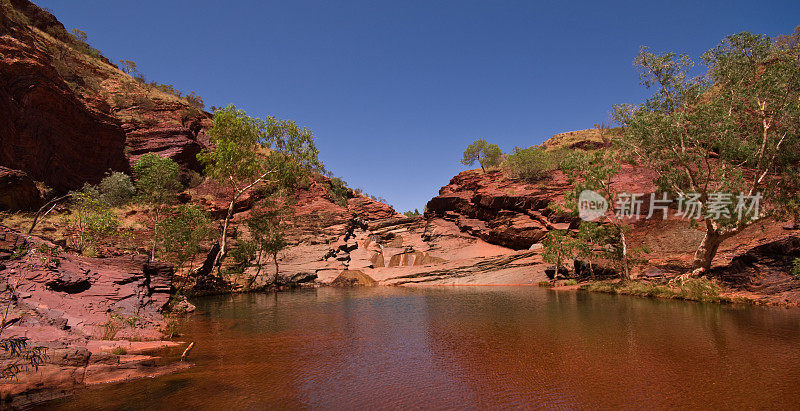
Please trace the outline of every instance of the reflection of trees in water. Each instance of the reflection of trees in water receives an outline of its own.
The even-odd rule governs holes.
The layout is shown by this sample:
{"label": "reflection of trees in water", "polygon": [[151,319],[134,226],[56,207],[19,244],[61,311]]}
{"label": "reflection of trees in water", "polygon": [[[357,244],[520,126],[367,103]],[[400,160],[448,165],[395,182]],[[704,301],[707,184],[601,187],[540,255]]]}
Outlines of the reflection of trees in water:
{"label": "reflection of trees in water", "polygon": [[[798,352],[798,314],[791,311],[636,298],[622,296],[529,289],[483,290],[451,290],[459,298],[439,298],[438,294],[427,297],[434,343],[443,359],[456,362],[466,375],[462,378],[476,390],[497,396],[497,390],[519,392],[528,397],[554,399],[551,393],[566,392],[572,405],[591,405],[598,401],[609,406],[632,405],[628,401],[635,397],[639,404],[683,405],[690,404],[710,406],[727,404],[731,397],[756,406],[770,400],[769,393],[778,390],[790,391],[798,400],[798,395],[789,382],[800,378],[800,356]],[[774,387],[768,391],[757,388],[764,385]],[[791,400],[783,395],[780,401],[789,404]],[[703,388],[713,386],[711,393]]]}
{"label": "reflection of trees in water", "polygon": [[800,396],[794,385],[800,380],[800,313],[792,310],[716,305],[575,292],[559,292],[531,287],[442,287],[418,289],[377,287],[357,289],[324,288],[294,292],[213,297],[195,300],[199,310],[187,320],[185,340],[197,342],[191,357],[196,366],[179,374],[93,389],[68,401],[71,408],[101,403],[118,408],[145,402],[155,408],[226,408],[235,403],[238,408],[358,407],[369,406],[434,408],[519,406],[568,407],[719,407],[731,404],[754,407],[797,405]]}

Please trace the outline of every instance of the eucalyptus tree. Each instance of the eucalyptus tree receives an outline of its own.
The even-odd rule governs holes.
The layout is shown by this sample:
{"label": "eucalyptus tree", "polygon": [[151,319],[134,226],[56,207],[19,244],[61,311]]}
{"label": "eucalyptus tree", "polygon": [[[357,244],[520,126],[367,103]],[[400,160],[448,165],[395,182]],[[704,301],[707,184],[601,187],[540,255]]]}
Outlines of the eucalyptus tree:
{"label": "eucalyptus tree", "polygon": [[[688,73],[694,63],[687,55],[674,53],[656,54],[643,47],[635,60],[644,86],[655,90],[652,96],[641,106],[622,105],[615,107],[614,116],[624,127],[623,140],[626,148],[633,157],[656,172],[658,186],[682,199],[693,198],[707,211],[712,204],[717,212],[703,217],[706,233],[695,254],[692,273],[696,275],[708,271],[720,244],[772,211],[781,211],[787,204],[777,192],[789,166],[797,163],[800,144],[798,133],[800,118],[800,48],[797,41],[774,41],[766,36],[743,32],[726,38],[717,46],[702,55],[701,60],[707,67],[707,74],[693,78]],[[771,200],[768,208],[758,206],[761,198]]]}
{"label": "eucalyptus tree", "polygon": [[205,174],[228,188],[228,206],[219,237],[220,250],[214,262],[219,274],[221,263],[228,250],[227,241],[229,225],[233,216],[236,202],[245,195],[259,189],[273,192],[294,185],[296,181],[310,171],[323,171],[323,167],[318,158],[318,150],[315,145],[315,137],[309,129],[299,127],[294,121],[277,119],[271,116],[264,120],[251,116],[231,105],[226,108],[215,110],[211,133],[211,142],[214,148],[198,154],[198,158],[205,166]]}
{"label": "eucalyptus tree", "polygon": [[274,266],[274,275],[272,284],[277,284],[279,280],[279,271],[278,254],[287,244],[284,233],[284,220],[286,213],[284,209],[274,206],[270,207],[265,207],[252,211],[246,222],[248,228],[252,239],[255,256],[257,271],[251,282],[254,282],[259,275],[262,267],[262,258],[267,255],[272,259]]}
{"label": "eucalyptus tree", "polygon": [[153,236],[150,259],[155,259],[159,235],[160,224],[166,211],[176,202],[176,196],[181,187],[179,180],[179,166],[171,159],[162,157],[153,153],[149,153],[140,157],[133,166],[133,173],[135,180],[137,200],[151,207],[150,217],[152,224]]}
{"label": "eucalyptus tree", "polygon": [[473,164],[477,161],[485,173],[486,168],[498,166],[500,164],[502,155],[500,148],[495,144],[489,144],[483,139],[478,139],[472,143],[465,149],[461,163],[468,166]]}
{"label": "eucalyptus tree", "polygon": [[[620,193],[613,184],[613,180],[620,172],[622,159],[615,149],[602,149],[588,152],[577,151],[568,156],[559,165],[574,189],[565,193],[565,205],[574,214],[579,214],[583,220],[578,235],[577,251],[583,258],[593,258],[597,248],[601,249],[600,256],[611,260],[618,265],[622,281],[632,280],[631,267],[631,255],[639,252],[630,248],[626,234],[630,229],[627,219],[637,218],[637,211],[632,207],[634,198],[628,197],[629,202],[618,210],[608,210],[609,206],[619,204],[625,193]],[[591,215],[586,214],[580,203],[595,202],[599,208],[597,212]]]}
{"label": "eucalyptus tree", "polygon": [[164,258],[175,266],[176,271],[180,271],[184,264],[191,261],[194,256],[198,253],[203,242],[213,235],[214,230],[211,221],[205,213],[197,207],[192,205],[181,205],[176,208],[173,213],[162,220],[159,224],[156,240],[164,253]]}
{"label": "eucalyptus tree", "polygon": [[555,273],[556,277],[560,273],[565,261],[573,257],[577,252],[579,244],[566,230],[550,230],[542,241],[543,248],[542,251],[542,258],[544,262],[555,264]]}

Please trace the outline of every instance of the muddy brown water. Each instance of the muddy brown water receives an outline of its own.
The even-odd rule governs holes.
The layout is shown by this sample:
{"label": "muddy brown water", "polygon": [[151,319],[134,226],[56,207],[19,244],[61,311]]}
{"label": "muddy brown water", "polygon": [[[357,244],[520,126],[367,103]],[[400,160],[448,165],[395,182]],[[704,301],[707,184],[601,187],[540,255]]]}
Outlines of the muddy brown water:
{"label": "muddy brown water", "polygon": [[800,404],[800,309],[718,305],[572,292],[560,292],[534,287],[446,287],[412,288],[376,287],[357,289],[324,288],[281,293],[212,297],[195,300],[198,310],[184,325],[185,340],[197,342],[190,356],[196,366],[174,375],[83,389],[73,396],[42,405],[48,408],[76,409],[201,409],[308,408],[335,409],[412,408],[428,409],[533,407],[556,408],[797,408]]}

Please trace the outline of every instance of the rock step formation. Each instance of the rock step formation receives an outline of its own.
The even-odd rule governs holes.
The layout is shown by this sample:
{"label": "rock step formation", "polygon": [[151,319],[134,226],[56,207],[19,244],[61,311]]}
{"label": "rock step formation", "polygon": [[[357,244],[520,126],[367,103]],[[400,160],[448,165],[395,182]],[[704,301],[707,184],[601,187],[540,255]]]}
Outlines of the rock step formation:
{"label": "rock step formation", "polygon": [[[166,264],[148,262],[146,257],[89,258],[63,252],[54,244],[36,237],[20,234],[0,225],[0,271],[3,281],[0,285],[0,293],[3,309],[9,308],[8,320],[15,322],[3,330],[3,337],[27,337],[30,345],[46,347],[47,362],[36,372],[24,373],[17,380],[0,384],[0,392],[7,400],[9,395],[21,404],[26,401],[45,397],[87,383],[109,381],[158,374],[169,370],[156,365],[152,357],[116,355],[110,352],[120,344],[131,354],[177,343],[160,341],[165,321],[162,312],[171,297],[172,267]],[[138,343],[117,340],[134,338]]]}

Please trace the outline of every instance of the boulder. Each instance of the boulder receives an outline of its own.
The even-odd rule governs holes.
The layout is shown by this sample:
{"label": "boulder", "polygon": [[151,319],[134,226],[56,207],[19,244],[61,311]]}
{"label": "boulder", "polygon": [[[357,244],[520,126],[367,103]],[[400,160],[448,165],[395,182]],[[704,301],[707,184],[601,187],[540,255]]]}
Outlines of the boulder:
{"label": "boulder", "polygon": [[41,204],[41,200],[40,193],[34,181],[24,172],[0,166],[0,210],[9,210],[13,211],[20,210],[30,210],[38,208]]}
{"label": "boulder", "polygon": [[377,282],[369,276],[358,270],[344,270],[334,279],[331,285],[343,287],[358,286],[373,286],[377,284]]}

